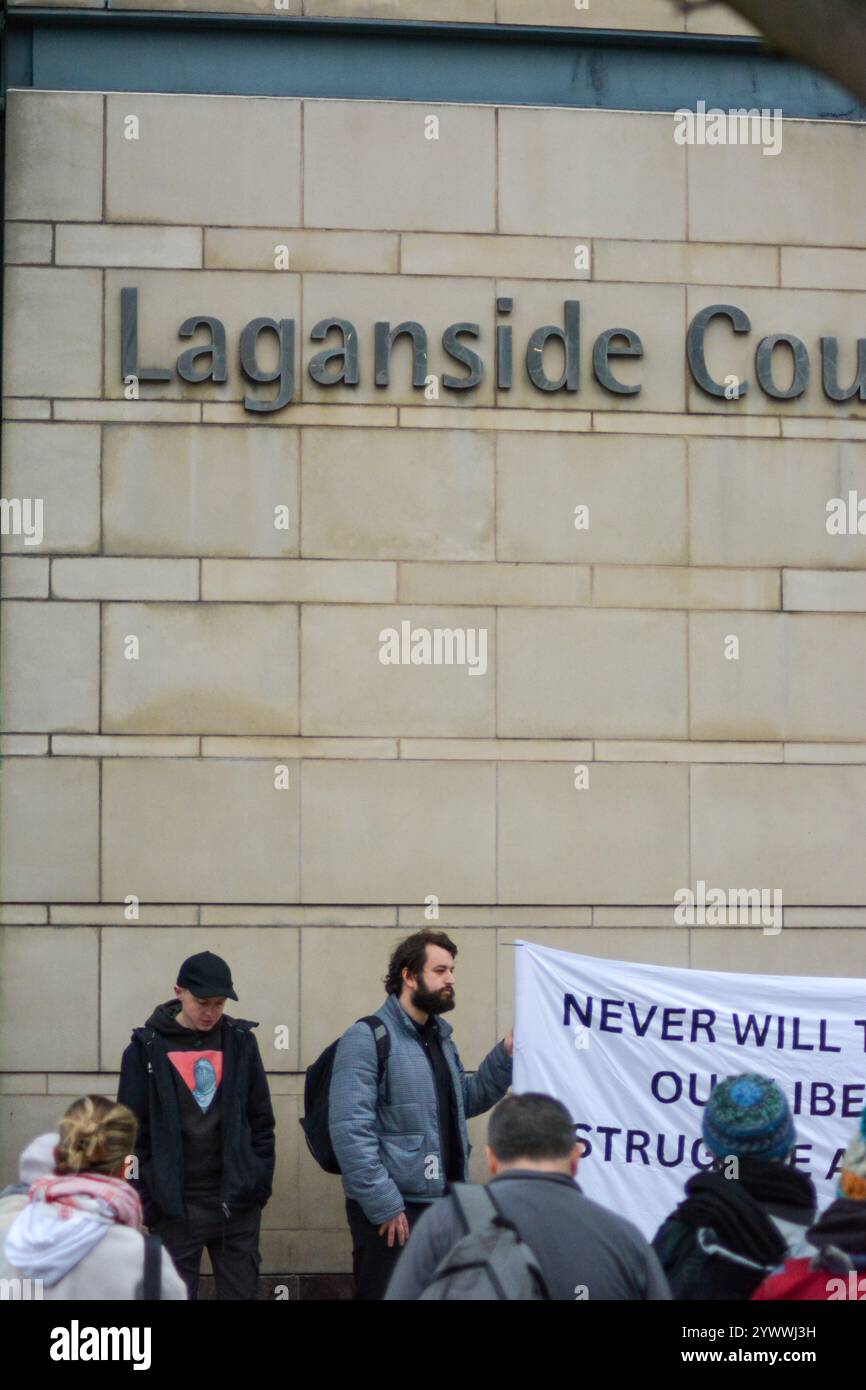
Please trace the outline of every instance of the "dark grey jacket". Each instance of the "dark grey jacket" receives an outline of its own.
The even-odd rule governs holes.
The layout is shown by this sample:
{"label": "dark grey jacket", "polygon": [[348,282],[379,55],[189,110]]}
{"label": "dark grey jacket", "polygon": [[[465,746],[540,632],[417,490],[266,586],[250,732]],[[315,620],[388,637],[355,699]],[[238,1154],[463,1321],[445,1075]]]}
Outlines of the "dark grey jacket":
{"label": "dark grey jacket", "polygon": [[[537,1257],[553,1300],[670,1300],[670,1290],[655,1253],[634,1225],[586,1197],[573,1179],[563,1174],[513,1169],[490,1180],[498,1204]],[[386,1293],[387,1300],[416,1300],[431,1281],[438,1264],[466,1232],[453,1200],[448,1198],[420,1217],[401,1256]]]}
{"label": "dark grey jacket", "polygon": [[[345,1194],[360,1203],[367,1219],[377,1226],[399,1214],[408,1202],[423,1202],[442,1197],[445,1191],[445,1159],[441,1152],[437,1097],[433,1071],[415,1025],[393,995],[375,1014],[385,1022],[390,1036],[390,1053],[384,1083],[379,1087],[376,1045],[370,1027],[359,1021],[342,1035],[335,1056],[330,1088],[329,1124],[332,1143],[341,1168]],[[466,1119],[490,1109],[506,1092],[511,1082],[512,1061],[502,1041],[483,1059],[476,1075],[466,1075],[451,1036],[453,1029],[440,1015],[436,1020],[443,1054],[451,1072],[465,1169],[470,1150]]]}

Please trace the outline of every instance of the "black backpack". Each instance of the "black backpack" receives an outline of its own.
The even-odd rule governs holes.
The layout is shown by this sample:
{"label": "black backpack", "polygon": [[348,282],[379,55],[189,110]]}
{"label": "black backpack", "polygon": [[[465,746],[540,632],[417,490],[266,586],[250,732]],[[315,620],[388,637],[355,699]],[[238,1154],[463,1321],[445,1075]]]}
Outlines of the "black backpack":
{"label": "black backpack", "polygon": [[[304,1115],[299,1121],[303,1129],[308,1147],[316,1162],[328,1173],[339,1174],[341,1170],[331,1140],[328,1120],[330,1087],[335,1055],[340,1038],[327,1047],[306,1071],[304,1093]],[[367,1025],[373,1033],[377,1051],[379,1085],[383,1081],[390,1049],[390,1037],[386,1026],[378,1016],[366,1016],[357,1021]]]}
{"label": "black backpack", "polygon": [[526,1301],[549,1300],[551,1296],[536,1255],[523,1241],[513,1223],[504,1216],[489,1187],[471,1184],[455,1184],[449,1189],[466,1227],[466,1234],[455,1244],[438,1265],[428,1286],[419,1297],[419,1301]]}

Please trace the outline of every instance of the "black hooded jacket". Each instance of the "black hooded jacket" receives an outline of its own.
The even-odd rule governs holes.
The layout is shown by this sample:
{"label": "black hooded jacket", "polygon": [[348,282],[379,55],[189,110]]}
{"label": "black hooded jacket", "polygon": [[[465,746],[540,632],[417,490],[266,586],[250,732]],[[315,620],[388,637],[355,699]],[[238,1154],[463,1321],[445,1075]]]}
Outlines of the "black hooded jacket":
{"label": "black hooded jacket", "polygon": [[806,1244],[806,1232],[815,1217],[816,1192],[808,1175],[782,1162],[744,1156],[739,1159],[738,1177],[729,1179],[721,1168],[696,1174],[685,1183],[685,1198],[657,1231],[652,1244],[667,1277],[675,1300],[747,1300],[770,1272]]}
{"label": "black hooded jacket", "polygon": [[[152,1225],[162,1216],[180,1218],[186,1216],[182,1125],[176,1085],[168,1052],[172,1041],[155,1026],[162,1009],[158,1008],[144,1027],[135,1029],[122,1058],[118,1099],[138,1117],[139,1129],[136,1151],[140,1173],[133,1183],[142,1199],[145,1224]],[[226,1215],[239,1208],[265,1205],[271,1194],[275,1160],[275,1120],[262,1059],[252,1030],[257,1023],[222,1015],[223,1071],[221,1085],[222,1139],[222,1185],[220,1199]]]}

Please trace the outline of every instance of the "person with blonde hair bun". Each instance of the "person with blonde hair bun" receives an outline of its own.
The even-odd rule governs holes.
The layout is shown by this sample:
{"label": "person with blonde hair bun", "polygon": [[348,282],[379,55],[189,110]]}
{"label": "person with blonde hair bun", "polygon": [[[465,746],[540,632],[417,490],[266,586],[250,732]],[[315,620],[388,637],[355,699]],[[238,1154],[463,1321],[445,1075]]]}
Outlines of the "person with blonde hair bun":
{"label": "person with blonde hair bun", "polygon": [[[138,1123],[130,1109],[102,1096],[87,1095],[72,1103],[59,1123],[59,1140],[54,1150],[54,1173],[36,1179],[29,1188],[27,1205],[10,1219],[0,1220],[0,1280],[3,1288],[15,1287],[14,1280],[41,1280],[41,1297],[47,1300],[132,1300],[144,1296],[145,1239],[143,1235],[140,1199],[130,1183],[130,1155],[134,1154]],[[151,1295],[162,1300],[185,1300],[188,1292],[164,1248],[158,1251],[159,1293]]]}

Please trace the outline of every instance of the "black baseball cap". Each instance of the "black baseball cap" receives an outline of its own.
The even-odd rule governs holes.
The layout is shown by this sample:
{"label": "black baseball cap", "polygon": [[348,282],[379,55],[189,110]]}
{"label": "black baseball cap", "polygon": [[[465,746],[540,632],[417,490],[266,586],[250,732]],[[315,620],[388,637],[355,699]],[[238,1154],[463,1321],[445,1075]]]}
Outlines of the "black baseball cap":
{"label": "black baseball cap", "polygon": [[187,958],[181,965],[177,978],[178,985],[189,990],[198,998],[225,997],[237,1001],[238,997],[234,990],[229,966],[221,957],[209,951],[203,951]]}

